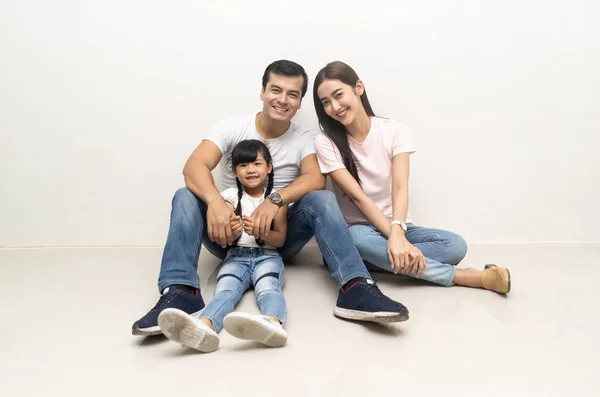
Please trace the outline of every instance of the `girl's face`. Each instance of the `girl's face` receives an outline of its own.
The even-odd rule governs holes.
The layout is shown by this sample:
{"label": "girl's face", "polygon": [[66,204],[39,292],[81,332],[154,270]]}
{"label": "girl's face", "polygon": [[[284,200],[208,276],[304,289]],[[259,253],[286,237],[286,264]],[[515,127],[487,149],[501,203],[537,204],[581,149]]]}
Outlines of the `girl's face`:
{"label": "girl's face", "polygon": [[365,112],[360,97],[364,91],[364,87],[362,82],[358,80],[355,87],[346,84],[338,80],[333,80],[325,79],[317,89],[317,93],[320,99],[326,114],[346,126],[350,126],[360,112]]}
{"label": "girl's face", "polygon": [[269,173],[272,171],[272,164],[267,164],[262,153],[259,150],[257,157],[253,162],[245,163],[241,163],[236,166],[234,170],[234,174],[239,180],[244,187],[252,189],[264,186]]}

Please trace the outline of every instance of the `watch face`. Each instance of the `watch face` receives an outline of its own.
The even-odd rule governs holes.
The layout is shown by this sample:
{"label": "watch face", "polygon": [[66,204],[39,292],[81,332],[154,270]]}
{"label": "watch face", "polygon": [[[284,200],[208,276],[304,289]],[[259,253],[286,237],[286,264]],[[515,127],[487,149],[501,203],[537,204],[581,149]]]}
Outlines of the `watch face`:
{"label": "watch face", "polygon": [[281,206],[282,202],[282,198],[281,198],[280,194],[276,193],[272,193],[269,197],[270,201],[273,203],[279,205],[277,206]]}

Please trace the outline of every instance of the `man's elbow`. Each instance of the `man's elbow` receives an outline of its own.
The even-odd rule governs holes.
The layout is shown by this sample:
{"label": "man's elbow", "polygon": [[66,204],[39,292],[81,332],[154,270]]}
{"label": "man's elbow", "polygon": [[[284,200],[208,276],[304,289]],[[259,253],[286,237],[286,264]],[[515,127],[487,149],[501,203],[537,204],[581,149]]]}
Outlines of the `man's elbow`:
{"label": "man's elbow", "polygon": [[315,189],[313,190],[325,190],[326,188],[326,176],[319,174],[319,176],[315,178]]}
{"label": "man's elbow", "polygon": [[182,170],[182,173],[185,180],[187,180],[189,177],[191,170],[190,161],[188,160],[185,164]]}
{"label": "man's elbow", "polygon": [[273,245],[276,248],[281,248],[285,243],[285,236],[284,238],[278,241],[273,242],[272,246]]}
{"label": "man's elbow", "polygon": [[185,165],[182,171],[182,172],[184,180],[185,186],[189,188],[191,181],[190,171],[187,166],[187,164]]}

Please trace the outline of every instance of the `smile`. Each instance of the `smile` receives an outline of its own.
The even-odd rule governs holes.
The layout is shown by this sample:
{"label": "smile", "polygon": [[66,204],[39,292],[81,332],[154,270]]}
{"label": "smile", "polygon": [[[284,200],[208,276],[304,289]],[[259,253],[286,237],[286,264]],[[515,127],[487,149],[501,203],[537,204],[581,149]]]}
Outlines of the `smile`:
{"label": "smile", "polygon": [[337,118],[338,117],[342,117],[346,116],[348,108],[346,108],[340,112],[336,113]]}

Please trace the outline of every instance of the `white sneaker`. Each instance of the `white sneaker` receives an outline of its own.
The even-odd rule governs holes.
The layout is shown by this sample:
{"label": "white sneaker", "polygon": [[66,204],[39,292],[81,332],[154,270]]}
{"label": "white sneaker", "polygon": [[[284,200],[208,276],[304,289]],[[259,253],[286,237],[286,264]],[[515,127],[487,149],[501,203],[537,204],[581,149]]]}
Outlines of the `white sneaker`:
{"label": "white sneaker", "polygon": [[270,347],[281,347],[285,345],[287,341],[287,333],[280,324],[273,321],[270,317],[239,312],[235,312],[227,315],[224,319],[223,326],[232,335],[238,338],[246,340],[253,340],[264,344]]}
{"label": "white sneaker", "polygon": [[162,311],[158,317],[158,325],[165,336],[170,339],[185,346],[190,347],[205,353],[214,352],[219,346],[219,335],[201,320],[188,314],[181,310],[172,308],[169,308]]}

